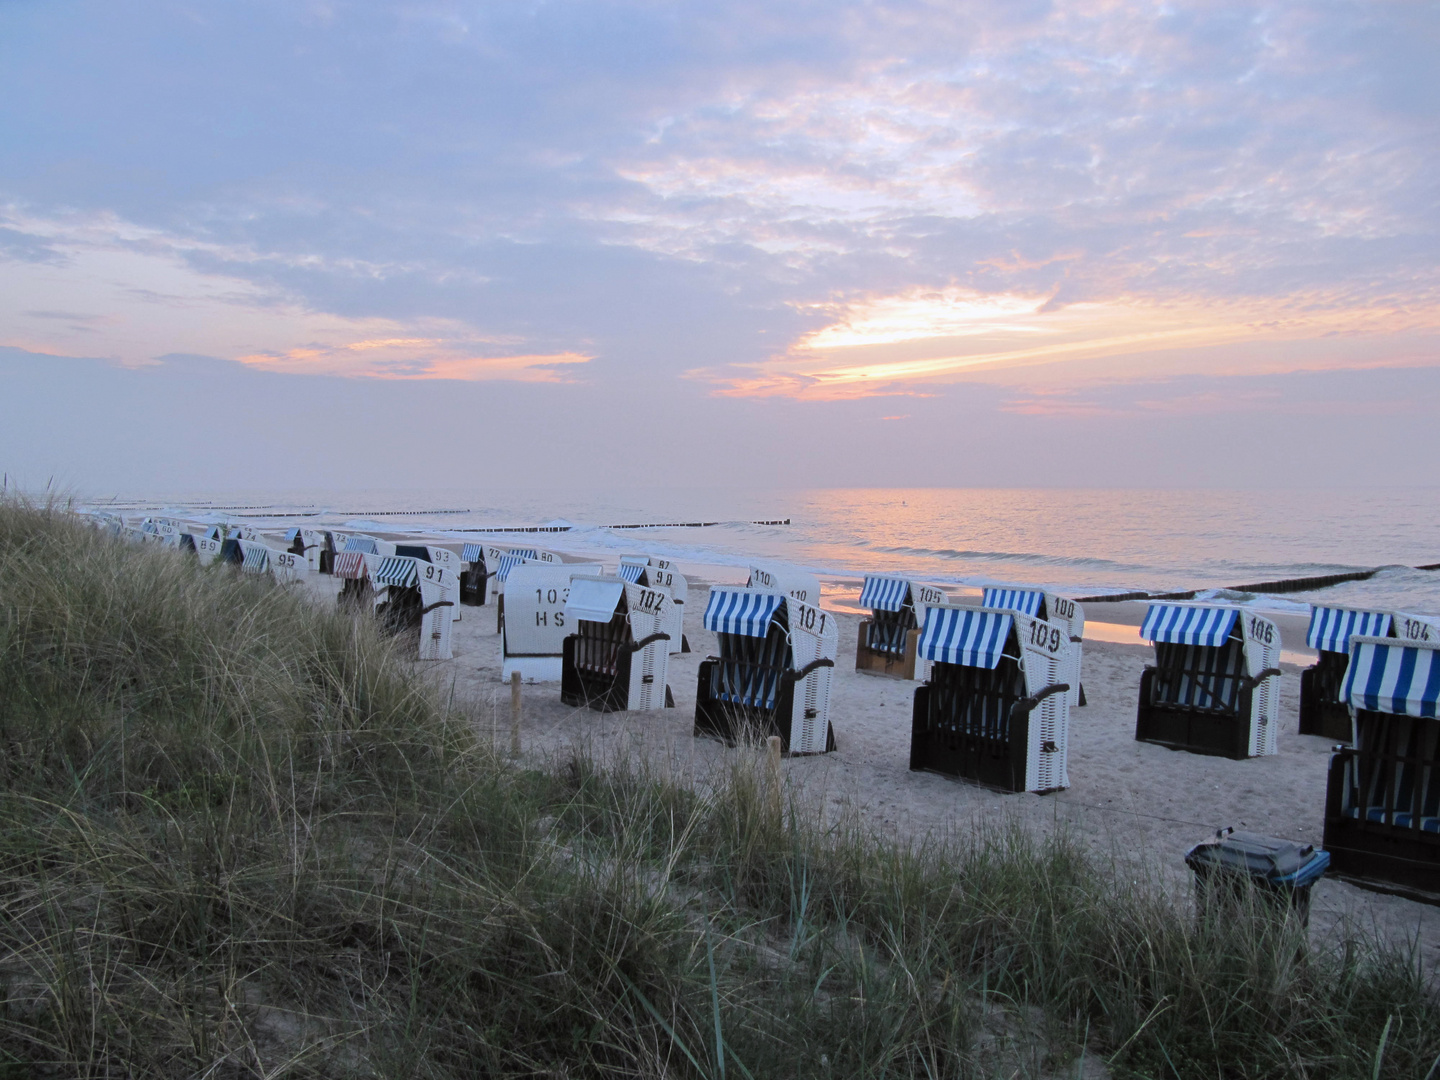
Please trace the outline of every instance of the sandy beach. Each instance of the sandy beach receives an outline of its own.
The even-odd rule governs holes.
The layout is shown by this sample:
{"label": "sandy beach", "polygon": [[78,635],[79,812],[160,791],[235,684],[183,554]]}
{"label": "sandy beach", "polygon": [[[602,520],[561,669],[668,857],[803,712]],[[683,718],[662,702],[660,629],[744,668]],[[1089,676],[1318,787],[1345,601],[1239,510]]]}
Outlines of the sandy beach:
{"label": "sandy beach", "polygon": [[[1321,845],[1330,740],[1296,734],[1300,667],[1309,662],[1303,618],[1278,618],[1285,646],[1281,683],[1279,754],[1241,761],[1169,750],[1133,739],[1140,674],[1154,651],[1137,637],[1145,603],[1089,604],[1082,679],[1089,704],[1071,712],[1068,790],[1045,795],[1003,793],[908,767],[912,696],[918,683],[855,671],[854,658],[860,614],[858,578],[822,580],[822,606],[836,614],[841,629],[830,713],[838,749],[827,755],[788,758],[783,767],[792,796],[836,822],[852,814],[876,831],[904,840],[1013,820],[1035,830],[1070,829],[1100,854],[1161,878],[1182,896],[1190,877],[1181,857],[1188,848],[1226,825]],[[702,780],[709,770],[755,752],[692,736],[698,666],[717,646],[700,621],[710,583],[743,584],[743,572],[731,568],[684,566],[690,584],[685,628],[692,652],[670,656],[668,680],[676,702],[673,710],[608,714],[562,705],[557,682],[524,686],[521,737],[525,759],[539,761],[560,759],[578,747],[603,759],[624,754]],[[1313,890],[1311,928],[1316,940],[1348,930],[1379,933],[1393,941],[1417,941],[1425,970],[1440,969],[1440,909],[1326,877]],[[482,607],[465,607],[453,630],[454,659],[423,666],[473,712],[483,737],[510,744],[510,689],[503,682],[494,600]],[[339,588],[333,578],[312,576],[309,585],[323,599]]]}

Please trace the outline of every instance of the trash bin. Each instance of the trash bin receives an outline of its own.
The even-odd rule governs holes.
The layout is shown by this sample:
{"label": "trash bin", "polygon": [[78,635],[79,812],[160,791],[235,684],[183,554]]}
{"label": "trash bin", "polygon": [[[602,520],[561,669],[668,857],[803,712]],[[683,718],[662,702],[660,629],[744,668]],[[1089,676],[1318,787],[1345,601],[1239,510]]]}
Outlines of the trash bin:
{"label": "trash bin", "polygon": [[1219,895],[1237,896],[1244,890],[1247,879],[1258,893],[1292,907],[1304,925],[1308,925],[1311,888],[1329,866],[1330,854],[1311,845],[1227,828],[1218,831],[1215,838],[1198,844],[1187,852],[1185,860],[1196,876],[1197,908],[1203,918],[1209,903]]}

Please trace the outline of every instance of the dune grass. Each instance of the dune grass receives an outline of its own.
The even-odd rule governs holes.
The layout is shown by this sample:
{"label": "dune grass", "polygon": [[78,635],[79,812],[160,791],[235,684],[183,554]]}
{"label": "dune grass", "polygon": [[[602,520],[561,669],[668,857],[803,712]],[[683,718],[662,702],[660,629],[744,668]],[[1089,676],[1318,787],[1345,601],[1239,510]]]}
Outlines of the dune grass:
{"label": "dune grass", "polygon": [[1203,920],[1153,882],[1117,873],[1064,834],[1040,838],[1010,827],[898,847],[851,825],[823,827],[792,803],[781,813],[753,754],[736,751],[731,770],[696,789],[634,761],[602,764],[580,753],[548,769],[523,768],[498,757],[464,708],[442,699],[367,621],[324,610],[269,584],[100,534],[62,510],[10,500],[0,505],[0,1078],[55,1076],[830,1077],[1423,1077],[1440,1055],[1440,1008],[1409,954],[1361,938],[1308,948],[1303,931],[1252,897]]}

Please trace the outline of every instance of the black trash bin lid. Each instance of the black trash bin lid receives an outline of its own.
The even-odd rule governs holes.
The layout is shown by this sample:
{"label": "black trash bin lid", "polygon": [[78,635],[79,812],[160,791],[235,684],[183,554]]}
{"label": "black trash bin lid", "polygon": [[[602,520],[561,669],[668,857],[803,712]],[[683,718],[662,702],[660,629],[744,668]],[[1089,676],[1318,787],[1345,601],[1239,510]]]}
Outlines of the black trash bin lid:
{"label": "black trash bin lid", "polygon": [[1197,845],[1186,854],[1185,860],[1192,870],[1209,869],[1222,869],[1268,880],[1291,879],[1316,856],[1314,846],[1251,832],[1224,829],[1219,831],[1216,838]]}

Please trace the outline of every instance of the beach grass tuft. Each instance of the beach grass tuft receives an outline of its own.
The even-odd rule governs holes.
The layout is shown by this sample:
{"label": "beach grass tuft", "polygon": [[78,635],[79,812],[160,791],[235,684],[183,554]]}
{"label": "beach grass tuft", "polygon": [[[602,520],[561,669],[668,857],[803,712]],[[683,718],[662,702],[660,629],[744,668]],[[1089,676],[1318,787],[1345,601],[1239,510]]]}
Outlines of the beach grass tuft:
{"label": "beach grass tuft", "polygon": [[511,762],[480,736],[490,725],[435,690],[368,620],[320,608],[284,589],[158,546],[138,546],[91,529],[62,507],[8,499],[0,513],[0,1076],[708,1077],[1256,1077],[1421,1077],[1440,1057],[1440,1006],[1411,952],[1363,935],[1311,943],[1298,921],[1249,894],[1194,912],[1189,900],[1059,832],[1039,837],[1011,824],[907,843],[870,834],[859,820],[825,823],[773,785],[759,748],[740,748],[716,774],[688,783],[641,759],[601,761],[579,750],[544,769]]}

